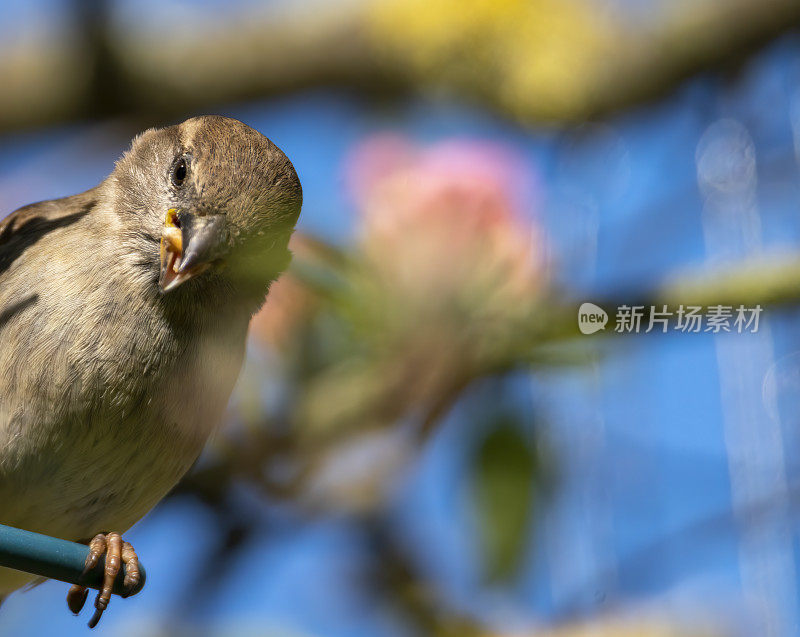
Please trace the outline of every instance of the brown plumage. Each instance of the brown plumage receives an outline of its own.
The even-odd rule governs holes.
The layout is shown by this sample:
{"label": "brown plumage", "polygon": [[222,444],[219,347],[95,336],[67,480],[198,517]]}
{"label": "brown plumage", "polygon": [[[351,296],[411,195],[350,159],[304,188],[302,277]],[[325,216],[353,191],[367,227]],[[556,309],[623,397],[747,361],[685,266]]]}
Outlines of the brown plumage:
{"label": "brown plumage", "polygon": [[[289,262],[287,243],[300,211],[303,192],[291,162],[266,137],[234,119],[198,116],[177,126],[143,132],[101,185],[77,196],[25,206],[0,222],[0,523],[83,542],[100,533],[115,532],[94,542],[97,550],[136,565],[114,533],[125,531],[155,505],[187,471],[220,420],[241,367],[249,318],[262,305],[270,284]],[[31,579],[29,575],[0,568],[0,598]],[[82,605],[80,589],[71,592],[70,608]],[[94,623],[108,601],[108,594],[100,594]]]}

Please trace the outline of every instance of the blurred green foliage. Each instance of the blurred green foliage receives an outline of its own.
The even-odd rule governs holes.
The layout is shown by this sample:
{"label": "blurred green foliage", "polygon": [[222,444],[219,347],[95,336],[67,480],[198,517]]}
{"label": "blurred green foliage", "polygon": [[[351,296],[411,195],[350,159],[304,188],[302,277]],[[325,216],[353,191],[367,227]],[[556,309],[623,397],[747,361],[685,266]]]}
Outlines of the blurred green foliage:
{"label": "blurred green foliage", "polygon": [[532,521],[540,491],[538,487],[540,464],[532,440],[524,435],[515,417],[498,414],[478,447],[473,474],[473,490],[482,540],[485,576],[489,582],[509,580],[517,574],[524,558],[526,548],[532,540]]}

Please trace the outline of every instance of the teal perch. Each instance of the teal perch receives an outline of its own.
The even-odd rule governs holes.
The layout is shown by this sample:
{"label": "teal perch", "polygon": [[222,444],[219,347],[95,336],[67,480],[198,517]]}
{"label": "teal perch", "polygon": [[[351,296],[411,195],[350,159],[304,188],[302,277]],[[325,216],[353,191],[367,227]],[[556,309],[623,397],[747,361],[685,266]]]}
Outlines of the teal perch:
{"label": "teal perch", "polygon": [[[23,571],[48,578],[85,586],[98,590],[102,587],[105,564],[105,557],[101,558],[98,565],[92,570],[84,574],[84,566],[89,550],[88,546],[77,543],[3,525],[0,525],[0,566]],[[114,583],[113,593],[124,597],[138,593],[144,587],[146,576],[144,567],[140,565],[140,579],[138,584],[131,592],[126,594],[123,585],[125,570],[124,564]]]}

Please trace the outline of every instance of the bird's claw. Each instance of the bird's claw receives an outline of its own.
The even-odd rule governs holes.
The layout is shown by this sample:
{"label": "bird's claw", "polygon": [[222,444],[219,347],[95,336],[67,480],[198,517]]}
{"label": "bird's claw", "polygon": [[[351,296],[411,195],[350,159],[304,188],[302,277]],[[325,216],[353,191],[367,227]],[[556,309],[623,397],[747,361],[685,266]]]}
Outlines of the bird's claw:
{"label": "bird's claw", "polygon": [[76,615],[79,614],[85,603],[88,595],[88,589],[89,588],[75,584],[69,590],[67,596],[67,604],[71,612]]}
{"label": "bird's claw", "polygon": [[[104,554],[106,558],[103,585],[95,600],[95,612],[87,625],[94,629],[110,602],[113,586],[121,567],[125,566],[124,587],[128,594],[136,588],[140,579],[140,572],[138,558],[131,544],[122,540],[121,535],[117,533],[97,534],[89,543],[89,551],[84,568],[84,574],[95,568]],[[87,587],[79,585],[72,585],[67,595],[67,603],[69,608],[74,614],[78,614],[83,607],[88,595]]]}

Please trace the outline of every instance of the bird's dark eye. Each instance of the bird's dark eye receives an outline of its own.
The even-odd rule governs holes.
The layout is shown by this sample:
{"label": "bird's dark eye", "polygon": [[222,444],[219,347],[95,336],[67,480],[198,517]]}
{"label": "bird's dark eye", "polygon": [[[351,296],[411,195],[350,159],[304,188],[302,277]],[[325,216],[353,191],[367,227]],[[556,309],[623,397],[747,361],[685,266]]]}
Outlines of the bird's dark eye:
{"label": "bird's dark eye", "polygon": [[181,187],[185,180],[187,175],[187,163],[185,157],[178,157],[172,165],[170,176],[172,182],[175,187]]}

